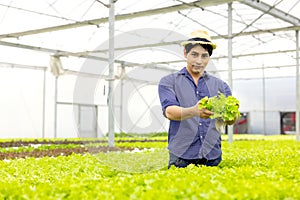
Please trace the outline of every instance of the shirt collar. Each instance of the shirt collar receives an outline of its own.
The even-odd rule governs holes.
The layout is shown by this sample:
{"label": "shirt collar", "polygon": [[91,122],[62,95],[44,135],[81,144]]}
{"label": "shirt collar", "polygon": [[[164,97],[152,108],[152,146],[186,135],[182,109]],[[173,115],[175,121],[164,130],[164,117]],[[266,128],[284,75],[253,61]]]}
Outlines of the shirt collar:
{"label": "shirt collar", "polygon": [[[188,72],[185,66],[184,68],[182,68],[179,72],[179,74],[185,75],[191,77],[191,76]],[[204,73],[202,77],[200,78],[204,77],[202,78],[208,78],[208,75],[206,71],[204,71]]]}

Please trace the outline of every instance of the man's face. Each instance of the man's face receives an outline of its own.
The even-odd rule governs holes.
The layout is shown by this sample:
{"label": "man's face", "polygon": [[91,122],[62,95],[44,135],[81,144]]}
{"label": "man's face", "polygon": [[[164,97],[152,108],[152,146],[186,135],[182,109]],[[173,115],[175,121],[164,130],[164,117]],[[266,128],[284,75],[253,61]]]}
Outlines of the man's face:
{"label": "man's face", "polygon": [[204,49],[201,45],[194,46],[187,54],[185,50],[184,51],[184,55],[187,60],[187,68],[188,72],[192,75],[200,75],[202,76],[209,61],[210,57],[208,51]]}

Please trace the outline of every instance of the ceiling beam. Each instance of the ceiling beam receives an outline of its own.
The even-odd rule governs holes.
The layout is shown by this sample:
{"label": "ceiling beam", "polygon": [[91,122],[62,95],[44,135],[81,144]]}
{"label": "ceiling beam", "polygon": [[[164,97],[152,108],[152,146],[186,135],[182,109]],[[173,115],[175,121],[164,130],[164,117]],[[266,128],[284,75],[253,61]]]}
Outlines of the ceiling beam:
{"label": "ceiling beam", "polygon": [[[48,53],[50,53],[54,55],[63,56],[72,56],[76,57],[85,58],[96,60],[105,61],[103,62],[108,62],[108,60],[109,59],[98,56],[94,56],[86,54],[87,55],[79,55],[76,53],[60,50],[51,49],[47,48],[33,46],[21,44],[14,43],[10,42],[0,41],[0,45],[6,46],[19,48],[26,49],[43,52]],[[137,63],[129,62],[121,60],[115,59],[114,62],[118,64],[121,64],[126,66],[135,67],[140,67],[156,69],[163,70],[172,71],[174,70],[166,68],[163,66],[149,64]]]}
{"label": "ceiling beam", "polygon": [[[119,15],[116,15],[115,18],[116,21],[125,20],[140,17],[150,16],[155,15],[168,13],[177,11],[182,10],[189,9],[197,7],[205,7],[214,6],[222,4],[229,3],[235,1],[242,1],[240,0],[213,0],[215,1],[209,0],[196,0],[198,1],[171,6],[160,8],[131,13]],[[0,35],[0,39],[7,38],[16,38],[24,36],[56,31],[68,29],[81,27],[86,26],[103,24],[108,22],[108,17],[104,18],[89,20],[78,22],[67,24],[56,26],[48,27],[20,32],[11,33],[5,34]]]}
{"label": "ceiling beam", "polygon": [[[234,55],[233,58],[247,57],[254,56],[259,56],[273,54],[293,53],[297,50],[295,49],[290,49],[290,50],[272,51],[264,52],[260,52],[244,54]],[[186,60],[182,59],[178,60],[166,61],[158,62],[154,62],[148,63],[150,65],[159,65],[177,63],[186,62]],[[227,59],[229,57],[227,56],[219,56],[217,57],[212,57],[213,60],[223,59]],[[145,64],[146,65],[148,64],[147,63]]]}
{"label": "ceiling beam", "polygon": [[[108,50],[106,49],[102,49],[94,51],[76,52],[71,52],[62,50],[54,49],[47,48],[34,46],[17,43],[12,42],[0,41],[0,45],[13,47],[26,49],[43,52],[50,53],[60,56],[71,56],[88,58],[105,61],[109,61],[105,58],[100,58],[102,57],[87,55],[91,53],[104,52]],[[243,36],[254,35],[269,33],[270,34],[275,34],[276,32],[291,31],[300,30],[300,26],[292,26],[288,27],[283,27],[271,29],[263,30],[252,31],[240,33],[237,37]],[[133,49],[151,47],[156,47],[158,46],[179,44],[183,41],[179,40],[181,41],[174,41],[162,43],[148,44],[132,46],[115,48],[115,50],[122,50]],[[225,38],[228,36],[226,35],[221,35],[219,36],[212,36],[212,40],[218,39]],[[116,60],[117,63],[123,63],[125,62],[121,61]]]}
{"label": "ceiling beam", "polygon": [[[83,55],[78,55],[75,53],[61,50],[57,50],[48,48],[33,46],[24,44],[9,42],[4,41],[0,41],[0,45],[5,46],[13,47],[18,48],[25,49],[42,52],[48,53],[56,55],[61,53],[62,54],[66,55],[71,56],[74,54],[76,54],[76,57],[81,57],[94,59],[108,62],[108,59],[104,58],[96,57],[97,56]],[[115,61],[118,62],[118,60]]]}
{"label": "ceiling beam", "polygon": [[[261,34],[267,34],[265,33],[274,34],[274,36],[276,32],[291,31],[300,30],[300,26],[291,26],[287,27],[283,27],[271,29],[264,30],[248,31],[250,32],[234,33],[233,36],[236,37],[245,36],[249,36]],[[180,45],[180,43],[184,41],[180,40],[176,40],[178,41],[163,42],[147,44],[138,45],[122,47],[115,47],[115,51],[120,51],[133,49],[146,48],[153,48],[162,46],[173,45]],[[93,53],[105,53],[109,50],[107,49],[97,49],[99,50],[89,51],[79,52],[73,53],[75,57],[76,56],[87,55]],[[226,35],[221,35],[217,36],[213,36],[211,37],[213,40],[220,39],[228,38],[228,36]],[[57,55],[64,56],[68,56],[62,52],[60,54],[58,51]]]}
{"label": "ceiling beam", "polygon": [[[108,62],[108,60],[109,59],[98,56],[94,56],[88,54],[90,53],[94,53],[92,51],[84,52],[71,52],[60,50],[47,48],[28,45],[15,43],[12,42],[0,41],[0,45],[19,48],[26,49],[48,53],[53,54],[60,56],[72,56],[86,58]],[[296,30],[300,30],[300,26],[295,26],[291,27],[285,27],[272,29],[264,30],[260,30],[248,32],[244,32],[238,35],[239,36],[243,36],[257,34],[269,33],[274,34],[275,32],[288,31]],[[156,69],[172,71],[168,68],[165,68],[161,66],[158,66],[152,63],[145,64],[128,62],[120,60],[115,60],[115,63],[122,64],[126,66],[133,66],[131,67],[137,66]],[[175,41],[173,42],[167,43],[149,44],[150,47],[174,44],[180,44],[181,41]],[[211,38],[214,39],[223,38],[227,36],[215,36]],[[146,45],[142,45],[142,47],[134,46],[134,48],[142,48],[147,47]],[[123,47],[120,49],[125,51],[125,47]],[[128,50],[132,47],[126,47]],[[251,56],[255,56],[255,52],[254,54],[251,54]],[[283,53],[281,52],[273,52],[276,53]],[[261,55],[263,53],[256,53]],[[244,55],[240,55],[238,56],[242,56]],[[118,48],[115,49],[118,50]]]}
{"label": "ceiling beam", "polygon": [[296,25],[299,26],[300,24],[300,19],[280,10],[261,1],[254,0],[256,1],[250,0],[244,0],[240,2],[242,3],[256,9],[261,11],[264,13],[270,14],[271,16],[275,17],[292,24],[296,26]]}

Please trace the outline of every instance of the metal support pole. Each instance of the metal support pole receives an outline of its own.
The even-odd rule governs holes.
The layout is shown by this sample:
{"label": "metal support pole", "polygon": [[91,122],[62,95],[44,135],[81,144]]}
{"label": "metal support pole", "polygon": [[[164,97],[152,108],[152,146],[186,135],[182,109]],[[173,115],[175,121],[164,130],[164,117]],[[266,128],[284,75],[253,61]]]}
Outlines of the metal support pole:
{"label": "metal support pole", "polygon": [[266,89],[265,84],[265,71],[264,67],[265,68],[263,64],[262,67],[262,100],[263,106],[262,104],[263,108],[263,135],[266,135],[266,101],[265,92],[266,94],[265,87]]}
{"label": "metal support pole", "polygon": [[54,138],[57,138],[57,95],[58,91],[57,93],[58,87],[58,76],[55,76],[55,91],[54,102],[55,100],[54,105]]}
{"label": "metal support pole", "polygon": [[45,107],[46,91],[46,69],[45,67],[43,74],[43,101],[42,116],[42,138],[45,138]]}
{"label": "metal support pole", "polygon": [[300,52],[299,45],[299,30],[296,30],[296,141],[300,141],[300,79],[299,66],[299,50]]}
{"label": "metal support pole", "polygon": [[[233,90],[232,77],[232,42],[232,3],[228,3],[228,84],[231,89],[232,90]],[[233,142],[233,125],[229,126],[228,127],[228,142],[231,143]]]}
{"label": "metal support pole", "polygon": [[114,23],[115,19],[114,12],[114,1],[116,0],[110,0],[109,3],[109,76],[108,101],[108,145],[111,147],[115,146],[114,145],[114,100],[113,96],[114,84]]}
{"label": "metal support pole", "polygon": [[120,91],[121,89],[120,94],[120,132],[123,132],[123,108],[124,110],[123,104],[124,88],[124,84],[125,70],[125,66],[123,63],[121,66],[121,72],[120,76],[121,86]]}

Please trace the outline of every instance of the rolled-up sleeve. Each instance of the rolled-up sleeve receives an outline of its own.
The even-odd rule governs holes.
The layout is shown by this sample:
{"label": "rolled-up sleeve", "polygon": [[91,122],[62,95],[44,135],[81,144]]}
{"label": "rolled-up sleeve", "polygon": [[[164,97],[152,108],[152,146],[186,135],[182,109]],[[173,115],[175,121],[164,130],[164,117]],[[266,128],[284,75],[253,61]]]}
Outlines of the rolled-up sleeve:
{"label": "rolled-up sleeve", "polygon": [[169,106],[174,105],[178,105],[179,107],[179,103],[176,97],[174,89],[174,85],[171,83],[175,83],[174,82],[173,76],[168,76],[163,78],[162,78],[159,84],[158,89],[159,96],[161,105],[162,107],[163,115],[166,116],[165,113],[166,108]]}

